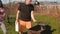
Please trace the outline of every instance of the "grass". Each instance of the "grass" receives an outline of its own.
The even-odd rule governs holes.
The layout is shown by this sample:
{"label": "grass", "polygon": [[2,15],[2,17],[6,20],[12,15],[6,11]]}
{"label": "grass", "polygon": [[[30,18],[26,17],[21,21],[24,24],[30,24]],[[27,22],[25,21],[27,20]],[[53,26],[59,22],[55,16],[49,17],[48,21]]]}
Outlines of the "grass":
{"label": "grass", "polygon": [[[43,15],[44,16],[35,15],[36,20],[42,23],[49,24],[50,25],[52,29],[56,29],[57,30],[52,33],[54,34],[60,34],[60,19],[47,16]],[[16,32],[15,31],[14,27],[15,29],[14,25],[15,21],[14,23],[15,19],[15,16],[11,15],[13,16],[9,16],[14,18],[10,18],[10,22],[8,23],[6,18],[5,23],[7,28],[8,34],[19,34]],[[32,23],[32,26],[35,26],[36,23]],[[0,28],[0,34],[2,34],[2,30]],[[26,32],[26,30],[23,31]]]}
{"label": "grass", "polygon": [[[54,34],[60,34],[60,28],[59,30],[60,26],[60,19],[47,16],[43,15],[45,16],[40,16],[36,15],[35,17],[38,21],[48,24],[53,28],[51,29],[55,29],[57,30],[52,33]],[[37,16],[37,17],[36,18],[36,16]]]}

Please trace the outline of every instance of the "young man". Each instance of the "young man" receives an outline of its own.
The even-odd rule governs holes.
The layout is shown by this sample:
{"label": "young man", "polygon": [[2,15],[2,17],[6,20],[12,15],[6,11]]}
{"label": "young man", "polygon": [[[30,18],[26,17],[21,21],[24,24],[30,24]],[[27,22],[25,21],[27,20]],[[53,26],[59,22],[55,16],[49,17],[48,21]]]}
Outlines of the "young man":
{"label": "young man", "polygon": [[0,26],[3,31],[4,34],[6,34],[6,28],[4,22],[5,13],[4,10],[2,3],[2,1],[0,0]]}
{"label": "young man", "polygon": [[[25,3],[20,4],[20,5],[17,12],[16,21],[20,20],[19,21],[20,26],[20,30],[19,34],[23,34],[22,33],[25,27],[28,29],[32,27],[31,24],[31,20],[33,20],[33,22],[37,22],[36,21],[33,14],[34,8],[34,7],[31,3],[30,5],[31,0],[25,0]],[[19,20],[18,18],[19,15]]]}

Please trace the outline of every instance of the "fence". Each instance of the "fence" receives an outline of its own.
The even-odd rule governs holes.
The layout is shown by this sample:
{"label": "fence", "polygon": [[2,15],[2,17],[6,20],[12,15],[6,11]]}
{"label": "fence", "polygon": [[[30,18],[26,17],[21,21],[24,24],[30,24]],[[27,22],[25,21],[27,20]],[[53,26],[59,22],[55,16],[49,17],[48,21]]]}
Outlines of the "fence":
{"label": "fence", "polygon": [[[40,14],[41,15],[46,15],[55,16],[59,17],[60,15],[60,5],[38,5],[40,6],[35,6],[35,9],[36,13]],[[37,8],[37,9],[36,10],[36,8]]]}

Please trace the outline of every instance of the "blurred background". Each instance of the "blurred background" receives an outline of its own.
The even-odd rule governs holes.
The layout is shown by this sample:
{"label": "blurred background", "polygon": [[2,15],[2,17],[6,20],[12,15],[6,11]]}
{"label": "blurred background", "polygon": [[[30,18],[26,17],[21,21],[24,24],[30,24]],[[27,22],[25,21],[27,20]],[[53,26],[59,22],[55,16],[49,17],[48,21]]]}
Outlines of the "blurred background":
{"label": "blurred background", "polygon": [[[34,6],[34,14],[37,21],[40,22],[45,23],[51,26],[52,29],[56,29],[57,30],[51,33],[54,34],[60,34],[60,0],[32,0],[32,2],[31,2]],[[7,28],[8,34],[17,34],[19,33],[15,32],[15,21],[16,13],[18,9],[18,7],[20,3],[24,3],[25,0],[1,0],[3,4],[6,11],[6,15],[5,22]],[[0,30],[0,34],[3,34],[1,28]],[[36,23],[32,23],[32,26],[35,26]],[[26,29],[23,31],[26,32]],[[35,3],[38,2],[38,4]]]}

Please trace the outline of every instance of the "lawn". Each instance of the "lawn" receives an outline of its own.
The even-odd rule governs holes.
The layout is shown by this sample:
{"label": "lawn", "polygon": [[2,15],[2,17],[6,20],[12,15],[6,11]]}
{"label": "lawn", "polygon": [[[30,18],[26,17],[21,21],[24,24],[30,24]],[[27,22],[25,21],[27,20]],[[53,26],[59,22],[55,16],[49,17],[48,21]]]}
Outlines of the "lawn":
{"label": "lawn", "polygon": [[[52,29],[57,29],[51,34],[59,34],[60,32],[60,19],[56,18],[43,15],[44,16],[35,15],[36,20],[39,22],[44,23],[50,25]],[[7,29],[7,33],[10,34],[19,34],[16,32],[15,31],[14,27],[15,29],[14,25],[15,21],[15,16],[11,15],[9,20],[9,24],[6,18],[5,22]],[[32,26],[35,26],[36,23],[32,23]],[[2,30],[0,28],[0,34],[2,34]],[[26,32],[26,31],[27,30],[23,31]],[[12,18],[11,19],[11,17],[12,17]]]}

